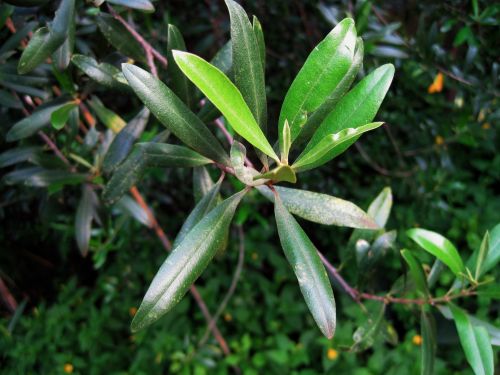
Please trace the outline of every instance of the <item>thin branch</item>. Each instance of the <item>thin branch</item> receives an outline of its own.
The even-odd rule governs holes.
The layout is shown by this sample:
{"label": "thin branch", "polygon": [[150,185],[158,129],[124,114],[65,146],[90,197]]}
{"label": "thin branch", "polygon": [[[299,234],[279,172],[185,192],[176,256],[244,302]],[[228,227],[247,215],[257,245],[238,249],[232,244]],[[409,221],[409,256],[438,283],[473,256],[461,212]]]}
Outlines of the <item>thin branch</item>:
{"label": "thin branch", "polygon": [[5,305],[12,314],[16,311],[18,305],[17,302],[14,297],[9,290],[7,286],[1,278],[0,279],[0,295]]}
{"label": "thin branch", "polygon": [[374,170],[383,175],[392,177],[405,178],[409,177],[415,173],[415,170],[405,171],[390,171],[379,165],[373,161],[361,145],[359,141],[355,143],[355,146],[363,158]]}
{"label": "thin branch", "polygon": [[233,295],[236,289],[242,270],[244,262],[245,252],[245,238],[243,229],[241,225],[237,226],[239,237],[239,254],[236,268],[229,288],[225,296],[219,306],[213,318],[209,323],[205,332],[205,333],[197,346],[203,346],[206,342],[208,338],[210,331],[212,330],[220,316],[225,309],[229,301]]}

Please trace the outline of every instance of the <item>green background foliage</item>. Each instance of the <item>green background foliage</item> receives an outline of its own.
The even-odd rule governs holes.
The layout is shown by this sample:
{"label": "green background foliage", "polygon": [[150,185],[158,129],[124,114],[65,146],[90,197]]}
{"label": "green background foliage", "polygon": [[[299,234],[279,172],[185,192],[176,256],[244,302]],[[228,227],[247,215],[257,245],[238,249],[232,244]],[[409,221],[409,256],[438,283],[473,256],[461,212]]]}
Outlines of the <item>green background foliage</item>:
{"label": "green background foliage", "polygon": [[[6,374],[64,374],[70,363],[74,374],[97,374],[232,373],[236,365],[244,374],[305,374],[327,373],[378,374],[420,374],[421,345],[431,352],[428,338],[435,334],[438,351],[433,367],[436,374],[472,374],[459,341],[467,333],[467,319],[460,315],[456,325],[435,309],[421,312],[415,305],[365,302],[365,312],[333,281],[337,311],[337,328],[333,340],[321,336],[303,300],[295,277],[280,248],[271,204],[255,190],[248,193],[235,215],[235,223],[245,229],[245,257],[241,279],[218,324],[233,353],[226,357],[211,336],[200,346],[207,324],[195,301],[188,295],[158,322],[143,331],[131,333],[130,322],[147,288],[166,256],[154,232],[146,227],[149,217],[129,196],[106,212],[100,204],[101,191],[91,195],[79,186],[86,177],[65,172],[65,165],[35,138],[23,138],[42,129],[54,133],[63,121],[67,131],[55,133],[62,152],[75,155],[71,162],[87,172],[103,162],[97,141],[107,136],[105,129],[121,129],[128,121],[131,139],[120,139],[125,143],[158,141],[167,137],[158,119],[151,115],[144,132],[135,130],[142,104],[125,83],[117,50],[145,68],[145,54],[132,36],[106,12],[106,3],[98,7],[76,0],[76,38],[75,47],[54,21],[41,42],[54,48],[54,65],[69,67],[63,71],[45,63],[21,76],[15,71],[22,52],[17,46],[28,34],[53,19],[58,2],[34,1],[40,8],[11,8],[3,3],[0,7],[0,102],[3,121],[0,138],[2,177],[0,188],[0,276],[19,304],[15,314],[2,304],[0,323],[0,366]],[[396,75],[377,118],[387,123],[364,137],[347,152],[320,168],[300,175],[300,188],[347,199],[365,209],[386,185],[391,187],[394,200],[385,235],[397,230],[397,242],[393,247],[375,246],[376,240],[361,230],[324,226],[296,218],[317,248],[335,265],[340,264],[341,275],[358,290],[384,295],[398,279],[411,285],[413,273],[429,273],[435,258],[410,239],[409,228],[422,227],[442,234],[453,243],[467,267],[477,264],[468,258],[481,247],[483,235],[499,222],[500,200],[495,192],[500,179],[498,85],[498,33],[500,6],[484,1],[408,2],[334,1],[247,1],[241,2],[250,16],[255,14],[262,24],[266,45],[267,139],[277,139],[280,110],[285,93],[311,51],[337,23],[347,16],[354,18],[358,35],[363,38],[365,56],[359,79],[385,63],[395,64]],[[229,39],[230,19],[224,1],[153,1],[154,13],[147,1],[111,1],[155,48],[170,58],[164,81],[183,74],[173,68],[169,40],[182,48],[172,24],[182,32],[187,49],[209,61]],[[194,206],[191,170],[164,167],[168,156],[161,154],[142,175],[132,175],[168,236],[173,239]],[[229,287],[239,254],[238,232],[233,225],[226,250],[220,252],[196,283],[210,311],[215,312]],[[98,120],[97,131],[90,130],[80,144],[72,144],[78,131],[78,112],[69,95],[75,92],[75,81],[92,97],[91,112]],[[459,306],[481,320],[500,326],[498,291],[460,300]],[[22,120],[22,95],[54,100],[52,85],[60,86],[66,94],[46,105],[59,107],[56,120],[41,108],[36,120],[25,126],[10,127]],[[432,286],[442,296],[456,276],[445,267]],[[220,189],[224,198],[243,185],[231,176]],[[363,260],[359,237],[372,243],[373,259]],[[224,71],[239,85],[248,85],[244,71]],[[92,236],[75,240],[75,223]],[[10,16],[19,33],[13,35],[5,23]],[[198,92],[186,80],[184,96]],[[441,91],[433,83],[440,72],[444,78]],[[103,176],[95,176],[91,183],[102,187]],[[70,64],[64,49],[75,51]],[[419,278],[419,293],[425,293],[425,283]],[[112,160],[103,166],[116,171]],[[499,277],[498,266],[488,274]],[[493,346],[493,357],[498,358],[498,346]],[[8,1],[17,6],[26,1]],[[136,9],[119,8],[120,3]]]}

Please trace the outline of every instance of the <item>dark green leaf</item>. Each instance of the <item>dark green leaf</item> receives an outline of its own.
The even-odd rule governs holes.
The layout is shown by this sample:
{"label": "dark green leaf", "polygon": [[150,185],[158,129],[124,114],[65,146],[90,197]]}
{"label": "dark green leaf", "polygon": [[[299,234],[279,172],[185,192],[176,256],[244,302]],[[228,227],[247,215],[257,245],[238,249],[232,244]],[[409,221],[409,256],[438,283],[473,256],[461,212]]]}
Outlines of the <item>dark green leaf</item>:
{"label": "dark green leaf", "polygon": [[115,78],[120,72],[120,70],[114,66],[110,64],[106,63],[99,63],[94,59],[90,57],[76,54],[72,57],[71,61],[80,69],[93,80],[100,84],[109,88],[118,89],[123,90],[128,89],[128,85],[122,83]]}
{"label": "dark green leaf", "polygon": [[482,267],[486,258],[487,258],[488,253],[489,249],[489,244],[490,240],[489,237],[489,233],[490,232],[486,231],[481,244],[479,250],[476,261],[475,272],[474,277],[477,281],[482,274]]}
{"label": "dark green leaf", "polygon": [[381,330],[384,326],[385,320],[384,318],[386,305],[382,303],[378,312],[377,310],[376,316],[374,313],[370,313],[365,321],[361,326],[357,328],[353,335],[353,339],[354,343],[350,349],[351,351],[356,352],[360,352],[369,348],[372,347]]}
{"label": "dark green leaf", "polygon": [[[275,186],[276,191],[278,192],[283,203],[287,210],[296,215],[310,221],[322,224],[329,225],[345,226],[355,228],[378,229],[378,227],[371,217],[358,207],[352,203],[329,195],[302,190]],[[274,195],[267,186],[260,186],[256,188],[269,200],[274,201]]]}
{"label": "dark green leaf", "polygon": [[47,187],[53,185],[73,185],[82,183],[87,177],[87,175],[74,173],[64,170],[50,170],[39,167],[28,167],[30,168],[18,169],[5,175],[2,180],[8,185],[17,184],[22,184],[33,187]]}
{"label": "dark green leaf", "polygon": [[142,329],[153,323],[170,310],[176,305],[207,266],[220,247],[238,205],[246,191],[242,191],[227,199],[217,206],[197,224],[193,228],[184,238],[182,242],[175,248],[162,265],[152,282],[130,327],[134,332]]}
{"label": "dark green leaf", "polygon": [[455,246],[447,239],[438,233],[427,230],[425,229],[415,228],[407,231],[407,235],[425,250],[435,256],[450,268],[457,276],[461,273],[465,272],[465,267]]}
{"label": "dark green leaf", "polygon": [[264,35],[261,23],[260,22],[256,16],[254,14],[252,24],[255,37],[258,46],[259,54],[261,59],[261,63],[264,77],[265,77],[265,69],[266,63],[265,65],[266,57],[266,51]]}
{"label": "dark green leaf", "polygon": [[9,166],[26,161],[33,160],[41,151],[41,147],[17,147],[6,151],[0,154],[0,168]]}
{"label": "dark green leaf", "polygon": [[375,116],[388,90],[394,75],[394,66],[391,64],[387,64],[378,68],[366,77],[359,83],[346,95],[339,101],[333,110],[325,119],[321,124],[306,147],[305,152],[307,152],[319,143],[326,135],[337,133],[343,129],[352,128],[356,128],[360,126],[371,122]]}
{"label": "dark green leaf", "polygon": [[206,167],[194,167],[193,170],[193,192],[195,203],[199,202],[212,188],[215,185]]}
{"label": "dark green leaf", "polygon": [[104,13],[102,13],[96,18],[98,27],[108,42],[120,52],[125,55],[130,57],[138,61],[146,62],[145,53],[141,45],[121,23],[113,17]]}
{"label": "dark green leaf", "polygon": [[254,146],[277,161],[279,160],[244,100],[241,94],[237,88],[224,73],[203,59],[195,55],[180,51],[173,51],[174,58],[180,68],[184,73],[207,97],[221,112],[226,118],[234,130]]}
{"label": "dark green leaf", "polygon": [[147,72],[140,68],[129,64],[123,64],[123,72],[130,85],[142,101],[151,111],[167,128],[183,142],[197,151],[213,160],[226,165],[230,164],[229,158],[220,143],[201,120],[193,113],[189,109],[167,86]]}
{"label": "dark green leaf", "polygon": [[97,203],[97,197],[92,188],[88,185],[84,185],[82,188],[82,195],[76,211],[75,222],[75,236],[78,247],[82,256],[87,256],[91,233],[91,228],[92,220],[94,216]]}
{"label": "dark green leaf", "polygon": [[410,273],[418,291],[424,296],[429,295],[429,292],[426,279],[425,274],[421,265],[408,249],[401,250],[401,254],[404,259],[409,267]]}
{"label": "dark green leaf", "polygon": [[422,335],[421,358],[421,375],[434,375],[434,366],[436,351],[436,345],[437,341],[436,336],[434,319],[432,315],[422,310],[421,315],[421,331]]}
{"label": "dark green leaf", "polygon": [[384,123],[380,122],[375,122],[369,124],[363,125],[356,128],[348,128],[342,130],[337,133],[328,135],[324,138],[307,152],[304,151],[293,164],[292,168],[298,172],[316,168],[321,165],[326,163],[343,152],[356,140],[364,133],[375,129],[379,127]]}
{"label": "dark green leaf", "polygon": [[[260,48],[251,24],[244,9],[239,4],[232,0],[225,0],[227,6],[230,14],[230,24],[232,47],[233,68],[234,80],[236,86],[241,93],[255,119],[265,134],[266,130],[267,110],[264,73]],[[261,149],[262,152],[268,153]]]}
{"label": "dark green leaf", "polygon": [[6,136],[6,140],[9,142],[16,141],[30,136],[42,129],[46,126],[50,124],[51,118],[52,113],[62,107],[67,103],[62,104],[58,104],[50,105],[44,108],[37,110],[27,117],[13,125],[9,130]]}
{"label": "dark green leaf", "polygon": [[20,100],[10,93],[6,91],[2,90],[0,90],[0,104],[2,107],[9,108],[21,109],[24,107],[23,106]]}
{"label": "dark green leaf", "polygon": [[75,40],[75,20],[73,16],[69,22],[68,30],[66,38],[62,45],[54,52],[52,57],[54,61],[56,67],[60,70],[65,70],[69,65],[74,48]]}
{"label": "dark green leaf", "polygon": [[132,148],[133,144],[143,131],[149,119],[150,112],[147,108],[143,108],[133,119],[129,121],[125,127],[118,133],[109,147],[103,162],[103,171],[107,174],[112,172],[127,156]]}
{"label": "dark green leaf", "polygon": [[68,121],[71,111],[77,107],[79,105],[75,102],[71,102],[62,106],[56,110],[51,113],[51,117],[50,120],[54,129],[59,130],[63,128]]}
{"label": "dark green leaf", "polygon": [[[289,88],[282,106],[279,122],[280,143],[282,130],[285,120],[289,121],[291,132],[292,142],[297,138],[310,113],[318,109],[321,105],[337,87],[348,71],[352,63],[356,42],[356,32],[353,19],[347,18],[338,24],[311,53]],[[340,129],[328,133],[335,133]]]}
{"label": "dark green leaf", "polygon": [[134,218],[142,224],[146,226],[151,227],[152,223],[150,221],[148,214],[141,205],[138,204],[134,199],[127,195],[124,195],[116,204],[120,209]]}
{"label": "dark green leaf", "polygon": [[327,338],[331,339],[335,333],[336,321],[336,307],[333,293],[328,276],[319,256],[317,250],[304,231],[293,217],[286,209],[279,197],[275,197],[275,214],[277,226],[281,244],[287,259],[291,266],[298,280],[301,291],[311,313],[321,331]]}
{"label": "dark green leaf", "polygon": [[467,314],[463,310],[452,304],[449,304],[457,329],[461,344],[468,362],[476,375],[493,375],[494,371],[493,353],[488,334],[485,328],[480,326],[473,326]]}
{"label": "dark green leaf", "polygon": [[10,51],[18,48],[20,43],[35,27],[38,23],[33,21],[27,23],[0,46],[0,56]]}
{"label": "dark green leaf", "polygon": [[175,62],[172,54],[172,50],[177,50],[186,51],[186,48],[184,40],[178,28],[170,24],[168,25],[167,48],[167,57],[169,62],[167,69],[167,73],[170,79],[169,85],[172,90],[189,108],[193,109],[196,105],[196,100],[194,92],[194,87],[187,77],[184,75]]}

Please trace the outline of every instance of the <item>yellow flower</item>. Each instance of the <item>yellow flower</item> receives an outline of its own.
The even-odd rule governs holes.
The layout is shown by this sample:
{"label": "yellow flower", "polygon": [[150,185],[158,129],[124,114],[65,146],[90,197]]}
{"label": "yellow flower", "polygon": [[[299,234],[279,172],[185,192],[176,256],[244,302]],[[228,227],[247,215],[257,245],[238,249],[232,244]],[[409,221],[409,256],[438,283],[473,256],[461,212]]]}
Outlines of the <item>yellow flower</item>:
{"label": "yellow flower", "polygon": [[417,334],[418,335],[414,335],[412,339],[412,343],[417,346],[420,346],[422,344],[423,340],[421,336]]}
{"label": "yellow flower", "polygon": [[444,77],[442,73],[438,73],[434,79],[433,83],[428,87],[428,93],[431,94],[441,92],[443,88]]}
{"label": "yellow flower", "polygon": [[445,141],[443,137],[439,135],[435,137],[435,144],[439,146],[443,145]]}
{"label": "yellow flower", "polygon": [[129,309],[129,313],[131,317],[134,317],[137,312],[137,308],[136,307],[132,307]]}
{"label": "yellow flower", "polygon": [[337,359],[339,354],[338,353],[335,349],[331,348],[329,348],[327,352],[327,356],[329,360],[333,360]]}
{"label": "yellow flower", "polygon": [[491,126],[489,122],[488,124],[487,122],[483,124],[482,127],[485,131],[486,130],[490,129]]}
{"label": "yellow flower", "polygon": [[227,322],[231,322],[232,320],[232,315],[229,313],[225,313],[224,316],[224,320]]}
{"label": "yellow flower", "polygon": [[73,372],[74,368],[74,366],[70,363],[66,363],[64,366],[64,372],[69,374]]}

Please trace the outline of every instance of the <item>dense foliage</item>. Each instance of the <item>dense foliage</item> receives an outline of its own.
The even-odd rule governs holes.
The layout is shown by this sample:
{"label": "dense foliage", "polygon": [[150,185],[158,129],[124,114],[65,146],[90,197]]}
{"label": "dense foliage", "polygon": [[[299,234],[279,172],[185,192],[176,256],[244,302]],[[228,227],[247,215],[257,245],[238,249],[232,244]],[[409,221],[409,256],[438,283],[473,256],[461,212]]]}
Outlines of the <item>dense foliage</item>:
{"label": "dense foliage", "polygon": [[[494,374],[500,342],[497,267],[500,256],[499,200],[493,191],[499,179],[500,159],[497,154],[498,90],[498,5],[480,1],[381,5],[370,2],[244,2],[246,11],[235,2],[152,2],[145,0],[74,1],[10,0],[0,5],[0,104],[4,120],[0,165],[3,169],[0,210],[2,219],[0,289],[3,306],[0,363],[7,373],[283,373],[353,372],[358,373],[462,373],[467,363],[474,374]],[[174,250],[165,262],[164,250]]]}

